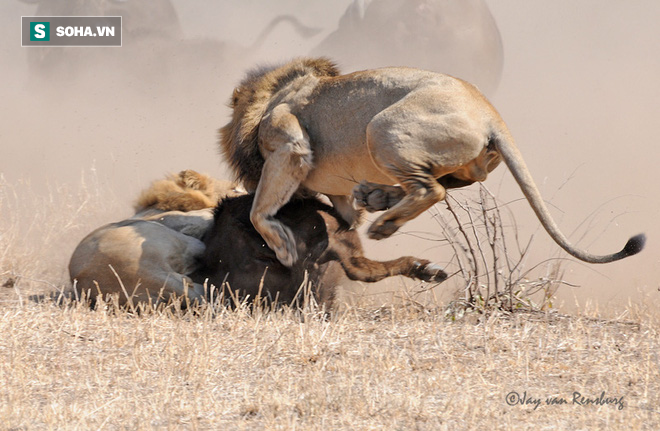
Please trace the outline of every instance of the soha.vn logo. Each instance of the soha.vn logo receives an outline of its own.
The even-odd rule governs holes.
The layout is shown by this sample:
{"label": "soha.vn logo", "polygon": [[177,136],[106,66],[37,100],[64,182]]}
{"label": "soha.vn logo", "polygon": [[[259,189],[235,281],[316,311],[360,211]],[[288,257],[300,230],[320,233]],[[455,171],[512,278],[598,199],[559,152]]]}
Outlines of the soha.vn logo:
{"label": "soha.vn logo", "polygon": [[[99,26],[95,27],[87,26],[58,26],[55,30],[57,37],[94,37],[99,36],[104,37],[115,37],[115,28],[107,26]],[[30,41],[50,41],[50,22],[30,22]]]}
{"label": "soha.vn logo", "polygon": [[30,41],[50,41],[50,22],[30,22]]}
{"label": "soha.vn logo", "polygon": [[85,17],[81,16],[35,17],[22,16],[21,21],[21,46],[46,46],[50,47],[61,46],[121,46],[122,42],[121,32],[122,22],[122,16],[94,16]]}

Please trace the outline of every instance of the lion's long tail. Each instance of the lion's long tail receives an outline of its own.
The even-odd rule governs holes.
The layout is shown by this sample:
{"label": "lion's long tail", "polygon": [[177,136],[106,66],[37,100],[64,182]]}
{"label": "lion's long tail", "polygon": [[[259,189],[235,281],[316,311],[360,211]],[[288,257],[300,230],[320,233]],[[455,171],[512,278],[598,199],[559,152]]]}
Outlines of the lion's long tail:
{"label": "lion's long tail", "polygon": [[646,235],[641,234],[631,237],[622,250],[616,253],[607,255],[594,255],[573,246],[561,231],[553,219],[527,167],[521,154],[507,130],[500,130],[491,137],[498,150],[544,228],[557,244],[572,256],[589,263],[607,263],[615,261],[637,254],[645,247]]}

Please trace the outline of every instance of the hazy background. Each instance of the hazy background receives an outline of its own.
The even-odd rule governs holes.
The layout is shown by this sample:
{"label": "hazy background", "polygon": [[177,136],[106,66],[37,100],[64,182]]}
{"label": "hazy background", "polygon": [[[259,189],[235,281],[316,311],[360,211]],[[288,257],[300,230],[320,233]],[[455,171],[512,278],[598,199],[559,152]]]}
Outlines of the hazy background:
{"label": "hazy background", "polygon": [[[229,176],[217,150],[217,131],[228,119],[227,99],[246,68],[261,62],[276,61],[308,53],[336,27],[350,1],[230,1],[173,0],[187,45],[172,52],[167,42],[148,44],[130,54],[138,66],[127,71],[113,58],[132,48],[126,44],[121,48],[82,48],[71,55],[98,58],[97,66],[81,75],[67,71],[56,79],[37,79],[28,72],[28,49],[20,46],[20,15],[34,15],[36,7],[8,0],[0,3],[0,74],[2,94],[0,105],[0,187],[30,187],[30,196],[49,193],[63,185],[70,189],[79,187],[83,178],[93,177],[100,187],[115,193],[118,204],[89,224],[94,226],[131,215],[131,203],[141,188],[168,172],[191,168],[220,177]],[[605,266],[589,266],[570,260],[564,279],[582,287],[559,289],[567,308],[591,298],[606,308],[632,300],[660,302],[660,258],[658,217],[660,212],[657,135],[660,130],[660,54],[660,4],[652,0],[625,2],[612,0],[544,1],[487,1],[501,33],[504,50],[504,67],[499,88],[489,96],[509,126],[560,226],[576,243],[597,254],[618,251],[630,235],[645,231],[650,238],[646,250],[639,256]],[[504,165],[492,174],[485,185],[514,211],[522,233],[536,233],[534,260],[563,255],[542,230]],[[449,249],[404,233],[378,243],[364,239],[370,257],[385,258],[414,253],[442,263],[449,259]],[[293,13],[302,23],[322,30],[314,37],[304,40],[286,25],[276,28],[260,47],[250,48],[266,24],[279,13]],[[408,224],[402,231],[429,232],[438,228],[427,214]],[[54,263],[64,268],[80,234],[60,249]],[[162,73],[153,74],[153,66],[163,64]]]}

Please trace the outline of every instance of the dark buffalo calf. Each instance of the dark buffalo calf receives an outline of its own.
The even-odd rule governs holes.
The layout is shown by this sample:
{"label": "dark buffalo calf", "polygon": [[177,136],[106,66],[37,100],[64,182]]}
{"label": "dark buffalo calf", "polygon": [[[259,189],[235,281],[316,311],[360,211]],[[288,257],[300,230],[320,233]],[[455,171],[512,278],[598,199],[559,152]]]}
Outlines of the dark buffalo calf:
{"label": "dark buffalo calf", "polygon": [[[206,279],[216,287],[214,298],[223,293],[228,297],[227,287],[243,298],[248,297],[254,299],[258,294],[263,279],[261,298],[288,303],[294,300],[307,272],[312,283],[317,286],[329,262],[337,261],[351,280],[374,282],[395,275],[401,275],[426,281],[442,282],[448,275],[437,265],[427,260],[407,256],[384,262],[370,260],[364,256],[362,246],[357,232],[349,229],[346,223],[333,208],[313,198],[293,199],[278,212],[275,218],[293,230],[299,259],[291,268],[282,265],[250,222],[250,213],[254,195],[239,196],[222,200],[215,211],[213,227],[203,237],[206,249],[201,261],[202,267],[190,277],[196,282],[203,283]],[[325,298],[332,298],[332,293],[324,292]],[[334,285],[326,288],[334,291]]]}

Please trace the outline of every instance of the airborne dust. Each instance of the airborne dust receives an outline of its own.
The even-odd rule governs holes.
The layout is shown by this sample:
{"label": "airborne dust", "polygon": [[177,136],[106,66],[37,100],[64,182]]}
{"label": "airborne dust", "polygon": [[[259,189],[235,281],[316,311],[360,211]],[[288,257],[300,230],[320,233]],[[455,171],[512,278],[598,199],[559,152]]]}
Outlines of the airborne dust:
{"label": "airborne dust", "polygon": [[[130,216],[132,201],[143,186],[169,172],[190,168],[224,178],[230,177],[217,148],[217,129],[228,120],[227,97],[245,69],[259,63],[280,61],[312,52],[337,26],[350,1],[327,2],[306,0],[215,2],[173,0],[184,41],[176,44],[166,37],[130,47],[126,38],[123,48],[79,48],[52,77],[29,66],[29,49],[20,47],[20,15],[35,15],[36,6],[10,0],[0,4],[0,77],[3,83],[0,119],[0,175],[18,191],[29,182],[30,196],[50,193],[60,185],[76,189],[84,178],[93,178],[103,190],[112,190],[118,203],[90,226]],[[660,5],[651,0],[628,2],[585,0],[581,2],[536,0],[521,2],[489,0],[489,6],[501,33],[504,57],[500,85],[487,94],[507,122],[539,186],[564,232],[577,244],[597,254],[618,251],[630,235],[645,231],[650,239],[643,254],[606,266],[587,266],[569,258],[564,265],[564,279],[581,288],[560,287],[559,295],[567,309],[591,299],[604,309],[633,301],[660,302],[660,250],[657,245],[660,210],[657,137],[660,106],[660,56],[656,55],[660,39]],[[503,164],[486,182],[488,188],[515,213],[519,230],[528,235],[535,232],[533,262],[565,255],[544,233]],[[364,238],[369,257],[383,259],[411,253],[443,263],[451,250],[404,233],[379,243]],[[318,32],[306,39],[285,23],[275,28],[261,44],[256,43],[259,34],[278,14],[290,14]],[[403,232],[427,232],[438,227],[425,215],[405,226]],[[60,251],[56,264],[65,265],[78,237]],[[409,58],[430,56],[428,46],[409,46]],[[343,46],[347,51],[360,49],[348,41]],[[383,289],[400,288],[399,281]],[[38,242],[38,234],[25,239]]]}

